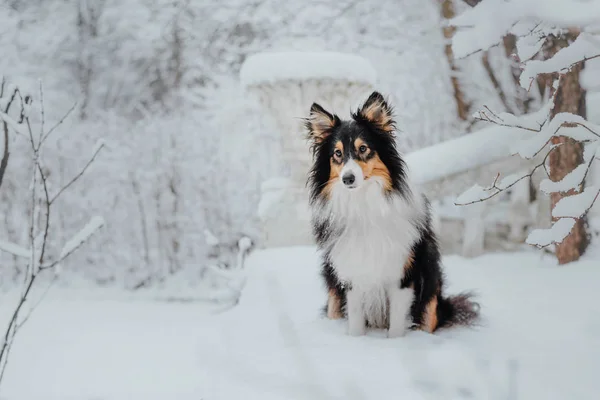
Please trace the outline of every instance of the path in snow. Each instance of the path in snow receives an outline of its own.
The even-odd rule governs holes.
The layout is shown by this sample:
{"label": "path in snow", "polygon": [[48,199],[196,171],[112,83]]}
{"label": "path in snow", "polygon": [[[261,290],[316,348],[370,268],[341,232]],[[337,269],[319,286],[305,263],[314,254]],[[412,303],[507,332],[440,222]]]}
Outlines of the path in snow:
{"label": "path in snow", "polygon": [[445,257],[450,292],[475,288],[479,293],[486,325],[477,329],[453,329],[433,335],[412,331],[405,338],[387,339],[382,331],[369,332],[368,336],[357,338],[346,336],[344,322],[321,319],[319,312],[325,298],[318,275],[318,260],[313,248],[302,247],[255,252],[248,261],[248,283],[238,307],[215,316],[201,303],[166,303],[133,296],[97,295],[56,289],[40,307],[19,336],[0,397],[4,400],[197,399],[213,400],[222,399],[493,399],[593,399],[600,389],[597,373],[600,368],[600,296],[594,287],[600,276],[599,259],[590,259],[565,267],[557,267],[551,259],[536,252],[490,255],[468,260],[458,257]]}

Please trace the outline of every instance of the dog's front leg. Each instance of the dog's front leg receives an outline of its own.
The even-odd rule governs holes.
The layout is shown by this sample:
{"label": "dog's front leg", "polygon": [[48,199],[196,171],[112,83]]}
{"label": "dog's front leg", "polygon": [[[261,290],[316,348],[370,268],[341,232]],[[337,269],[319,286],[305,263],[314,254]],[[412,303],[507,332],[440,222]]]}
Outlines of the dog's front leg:
{"label": "dog's front leg", "polygon": [[362,293],[356,289],[351,289],[347,291],[347,309],[349,332],[350,336],[360,336],[366,334],[366,322],[364,314],[363,299]]}
{"label": "dog's front leg", "polygon": [[410,288],[400,289],[397,284],[390,286],[388,289],[389,303],[389,313],[390,313],[388,337],[392,338],[404,336],[411,323],[410,311],[414,298],[414,290]]}

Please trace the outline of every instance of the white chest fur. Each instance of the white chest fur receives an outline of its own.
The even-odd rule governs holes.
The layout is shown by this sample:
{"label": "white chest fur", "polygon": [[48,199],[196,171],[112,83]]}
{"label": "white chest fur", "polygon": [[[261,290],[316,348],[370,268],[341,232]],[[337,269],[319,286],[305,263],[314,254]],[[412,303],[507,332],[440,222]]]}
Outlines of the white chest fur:
{"label": "white chest fur", "polygon": [[387,197],[383,194],[380,184],[374,179],[355,190],[349,190],[343,187],[333,189],[329,208],[335,224],[343,226],[341,233],[332,239],[330,246],[330,256],[339,279],[351,283],[353,287],[361,287],[365,290],[374,289],[379,286],[399,281],[403,276],[403,266],[419,234],[417,225],[422,216],[422,205],[415,202],[409,202],[399,195]]}
{"label": "white chest fur", "polygon": [[324,244],[338,278],[343,282],[351,284],[351,289],[347,294],[347,306],[350,334],[364,334],[364,318],[373,326],[385,326],[389,320],[389,335],[400,336],[407,330],[407,314],[413,298],[412,290],[400,289],[399,284],[404,275],[404,265],[408,258],[414,244],[419,237],[419,225],[425,218],[424,205],[421,197],[413,193],[409,200],[398,194],[386,197],[382,190],[382,183],[373,177],[355,190],[349,190],[340,185],[333,188],[329,202],[315,213],[316,219],[324,218],[330,222],[335,233],[330,236],[329,243]]}

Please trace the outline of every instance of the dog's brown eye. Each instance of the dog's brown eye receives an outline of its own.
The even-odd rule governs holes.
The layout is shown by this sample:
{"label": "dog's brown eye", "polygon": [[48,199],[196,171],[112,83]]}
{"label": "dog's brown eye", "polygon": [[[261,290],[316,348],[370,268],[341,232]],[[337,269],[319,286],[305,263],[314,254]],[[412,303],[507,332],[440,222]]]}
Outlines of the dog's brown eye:
{"label": "dog's brown eye", "polygon": [[367,150],[367,146],[363,145],[362,144],[359,148],[359,152],[361,153],[365,153]]}
{"label": "dog's brown eye", "polygon": [[343,157],[342,156],[342,154],[341,150],[337,149],[334,151],[334,155],[339,158]]}

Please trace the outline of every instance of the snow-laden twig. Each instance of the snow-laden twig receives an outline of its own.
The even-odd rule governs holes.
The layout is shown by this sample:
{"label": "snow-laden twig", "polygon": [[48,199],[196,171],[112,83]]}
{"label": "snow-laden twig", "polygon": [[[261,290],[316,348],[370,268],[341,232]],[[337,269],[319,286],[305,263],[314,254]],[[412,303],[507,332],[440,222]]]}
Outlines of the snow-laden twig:
{"label": "snow-laden twig", "polygon": [[80,246],[90,238],[98,229],[104,225],[104,218],[97,216],[91,219],[76,235],[65,244],[58,259],[62,261],[72,253]]}
{"label": "snow-laden twig", "polygon": [[500,174],[498,173],[491,185],[486,188],[476,184],[457,197],[455,201],[455,205],[462,206],[468,205],[484,201],[490,199],[503,192],[511,188],[522,180],[531,178],[539,168],[544,167],[552,151],[559,147],[555,146],[547,153],[541,162],[534,166],[532,170],[527,174],[523,175],[513,174],[503,178],[499,183]]}
{"label": "snow-laden twig", "polygon": [[30,251],[18,245],[5,241],[0,240],[0,251],[3,251],[18,257],[27,258],[31,257],[30,256]]}
{"label": "snow-laden twig", "polygon": [[556,243],[561,243],[565,237],[569,235],[576,221],[570,218],[561,218],[553,224],[551,228],[547,229],[536,229],[531,232],[526,239],[526,243],[535,246],[539,248],[543,248]]}

